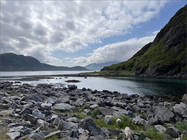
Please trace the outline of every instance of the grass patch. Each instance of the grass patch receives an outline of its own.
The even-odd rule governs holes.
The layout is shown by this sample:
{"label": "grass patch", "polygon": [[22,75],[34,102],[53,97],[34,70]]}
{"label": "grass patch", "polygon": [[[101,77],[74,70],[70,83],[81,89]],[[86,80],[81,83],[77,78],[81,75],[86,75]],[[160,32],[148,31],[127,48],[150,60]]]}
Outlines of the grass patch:
{"label": "grass patch", "polygon": [[79,112],[78,113],[77,111],[76,116],[78,119],[83,119],[87,117],[87,115],[83,113]]}
{"label": "grass patch", "polygon": [[62,111],[58,110],[52,110],[57,114],[62,114]]}
{"label": "grass patch", "polygon": [[175,127],[181,131],[187,131],[187,122],[177,122],[175,125]]}
{"label": "grass patch", "polygon": [[119,119],[115,117],[111,120],[115,123],[113,125],[109,125],[104,122],[104,118],[100,119],[96,119],[95,121],[96,125],[100,126],[98,127],[103,127],[113,129],[119,129],[117,130],[122,129],[126,129],[124,128],[129,127],[133,130],[137,132],[140,132],[143,128],[143,126],[138,125],[133,122],[128,116],[122,116],[118,118],[122,119],[121,120],[121,122],[119,126],[116,122],[117,119]]}
{"label": "grass patch", "polygon": [[58,137],[55,135],[48,138],[43,139],[45,140],[58,140]]}
{"label": "grass patch", "polygon": [[20,97],[22,95],[18,93],[9,93],[9,96],[16,96]]}
{"label": "grass patch", "polygon": [[164,140],[167,138],[165,138],[164,134],[159,133],[155,130],[157,129],[151,128],[147,128],[144,135],[147,137],[152,139],[153,140]]}
{"label": "grass patch", "polygon": [[97,107],[91,112],[90,116],[93,118],[96,118],[98,116],[96,115],[101,115],[101,113],[98,107]]}
{"label": "grass patch", "polygon": [[5,133],[7,133],[7,129],[3,127],[0,127],[0,140],[11,140],[10,137]]}
{"label": "grass patch", "polygon": [[182,140],[187,140],[187,135],[183,135],[182,138]]}

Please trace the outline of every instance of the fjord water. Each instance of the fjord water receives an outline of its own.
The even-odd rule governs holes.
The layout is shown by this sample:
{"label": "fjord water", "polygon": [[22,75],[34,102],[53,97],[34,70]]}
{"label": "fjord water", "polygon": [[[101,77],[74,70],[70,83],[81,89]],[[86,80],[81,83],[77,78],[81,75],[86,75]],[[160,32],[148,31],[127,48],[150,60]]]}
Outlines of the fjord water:
{"label": "fjord water", "polygon": [[[0,72],[0,74],[1,80],[18,81],[35,85],[41,83],[63,84],[66,85],[70,84],[74,84],[78,86],[78,88],[84,88],[82,87],[99,90],[104,90],[117,91],[121,93],[131,94],[150,95],[166,95],[181,96],[187,92],[187,80],[162,79],[146,78],[125,77],[121,78],[117,77],[118,78],[92,77],[86,77],[88,78],[80,77],[58,77],[56,76],[54,77],[37,79],[32,77],[28,78],[27,77],[23,78],[18,77],[20,76],[39,75],[46,75],[65,74],[80,73],[80,71],[40,71],[36,72]],[[70,83],[64,82],[67,80],[77,80],[81,81],[77,83]]]}

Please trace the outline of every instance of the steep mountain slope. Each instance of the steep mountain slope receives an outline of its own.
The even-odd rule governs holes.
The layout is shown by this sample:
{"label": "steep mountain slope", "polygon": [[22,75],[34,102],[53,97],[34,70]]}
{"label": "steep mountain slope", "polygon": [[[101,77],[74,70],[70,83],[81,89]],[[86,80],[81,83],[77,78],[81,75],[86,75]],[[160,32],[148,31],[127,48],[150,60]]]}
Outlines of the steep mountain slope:
{"label": "steep mountain slope", "polygon": [[186,37],[187,31],[187,5],[186,5],[178,11],[171,19],[167,25],[159,32],[153,42],[150,43],[146,45],[140,50],[131,58],[128,61],[113,65],[108,67],[104,67],[100,72],[123,74],[143,76],[160,77],[170,77],[183,78],[187,78],[187,35]]}
{"label": "steep mountain slope", "polygon": [[41,63],[36,59],[30,56],[17,55],[12,53],[7,53],[3,54],[0,54],[0,71],[21,71],[38,70],[87,70],[86,68],[78,66],[76,67],[59,67],[42,63]]}

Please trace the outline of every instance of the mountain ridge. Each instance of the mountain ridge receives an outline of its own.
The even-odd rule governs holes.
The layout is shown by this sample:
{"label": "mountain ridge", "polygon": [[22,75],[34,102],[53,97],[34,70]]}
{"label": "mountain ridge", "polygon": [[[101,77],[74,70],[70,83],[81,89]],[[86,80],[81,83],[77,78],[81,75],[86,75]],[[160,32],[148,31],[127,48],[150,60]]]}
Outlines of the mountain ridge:
{"label": "mountain ridge", "polygon": [[31,56],[18,55],[13,53],[2,53],[4,54],[0,54],[0,71],[33,71],[39,71],[48,70],[55,71],[60,70],[73,71],[78,70],[82,71],[87,70],[86,68],[79,66],[71,67],[59,66],[55,66],[43,63],[42,63],[38,60],[35,58]]}
{"label": "mountain ridge", "polygon": [[187,30],[187,15],[186,13],[187,9],[187,5],[186,5],[178,11],[176,13],[165,26],[161,30],[157,35],[153,41],[147,44],[129,59],[127,61],[116,64],[106,67],[105,67],[100,71],[103,73],[120,74],[137,76],[160,77],[170,77],[183,78],[187,78],[187,64],[186,66],[187,60],[187,46],[186,44],[187,40],[186,36]]}

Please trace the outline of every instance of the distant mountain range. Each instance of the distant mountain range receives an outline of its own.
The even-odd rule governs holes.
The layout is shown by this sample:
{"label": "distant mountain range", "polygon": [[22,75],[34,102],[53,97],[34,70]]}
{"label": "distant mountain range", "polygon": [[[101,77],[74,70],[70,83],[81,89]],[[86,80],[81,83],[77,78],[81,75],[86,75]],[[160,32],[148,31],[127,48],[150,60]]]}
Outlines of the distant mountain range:
{"label": "distant mountain range", "polygon": [[143,76],[158,77],[164,77],[183,78],[187,79],[187,5],[186,5],[178,11],[171,19],[168,23],[157,35],[153,42],[151,42],[143,47],[143,48],[136,53],[133,57],[126,61],[121,63],[112,65],[112,66],[105,67],[100,71],[103,73],[113,73],[127,75]]}
{"label": "distant mountain range", "polygon": [[17,55],[13,53],[3,53],[5,54],[0,54],[0,71],[45,71],[43,70],[49,71],[47,70],[54,71],[58,70],[71,71],[83,71],[87,70],[86,68],[79,66],[71,67],[59,66],[55,66],[43,63],[42,63],[33,57],[29,56]]}
{"label": "distant mountain range", "polygon": [[100,70],[106,66],[111,66],[109,65],[120,63],[118,62],[109,62],[105,63],[92,63],[84,67],[87,68],[89,70],[93,70],[97,71]]}

